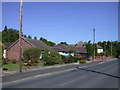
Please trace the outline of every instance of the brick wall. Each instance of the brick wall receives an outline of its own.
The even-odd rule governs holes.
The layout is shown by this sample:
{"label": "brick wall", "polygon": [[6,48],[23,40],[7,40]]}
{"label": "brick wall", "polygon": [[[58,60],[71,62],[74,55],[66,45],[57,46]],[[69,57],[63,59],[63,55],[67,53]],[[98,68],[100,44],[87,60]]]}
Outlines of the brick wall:
{"label": "brick wall", "polygon": [[111,56],[105,57],[107,56],[95,56],[95,60],[94,59],[93,55],[92,57],[91,55],[90,60],[96,61],[101,61],[112,58]]}
{"label": "brick wall", "polygon": [[[13,45],[10,49],[7,50],[6,55],[7,59],[11,60],[14,59],[19,60],[19,54],[20,50],[19,45],[19,40],[17,43]],[[31,45],[26,42],[26,41],[22,39],[22,52],[23,54],[23,50],[26,48],[28,48],[33,47]]]}

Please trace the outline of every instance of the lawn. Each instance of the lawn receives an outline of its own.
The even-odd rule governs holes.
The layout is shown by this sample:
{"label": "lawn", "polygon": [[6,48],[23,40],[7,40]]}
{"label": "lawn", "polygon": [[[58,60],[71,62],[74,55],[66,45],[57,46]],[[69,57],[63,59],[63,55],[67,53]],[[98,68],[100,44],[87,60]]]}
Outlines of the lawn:
{"label": "lawn", "polygon": [[44,66],[44,63],[37,63],[38,66]]}
{"label": "lawn", "polygon": [[3,65],[3,68],[7,68],[9,70],[14,70],[19,68],[19,64],[7,64]]}
{"label": "lawn", "polygon": [[[11,63],[3,65],[3,68],[7,68],[9,70],[14,70],[19,68],[19,64],[18,63],[16,64],[9,64]],[[40,66],[44,66],[44,63],[39,63],[36,65]],[[28,66],[22,66],[22,68],[28,68]]]}

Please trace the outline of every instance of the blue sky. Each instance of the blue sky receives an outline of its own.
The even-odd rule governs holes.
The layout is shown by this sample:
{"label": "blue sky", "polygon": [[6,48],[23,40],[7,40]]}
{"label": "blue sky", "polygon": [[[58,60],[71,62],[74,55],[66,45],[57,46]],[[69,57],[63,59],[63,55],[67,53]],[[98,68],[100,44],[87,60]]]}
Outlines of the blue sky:
{"label": "blue sky", "polygon": [[[38,40],[41,37],[43,37],[47,39],[56,43],[58,43],[62,41],[64,41],[70,44],[72,44],[76,43],[80,41],[84,41],[88,42],[89,40],[93,41],[93,28],[97,29],[96,30],[96,42],[101,41],[106,41],[111,40],[113,41],[118,40],[118,3],[116,2],[55,2],[24,2],[23,5],[23,33],[27,35],[31,35],[32,37],[37,36]],[[9,28],[19,29],[19,3],[17,2],[3,2],[2,5],[2,27],[3,29],[6,24]]]}

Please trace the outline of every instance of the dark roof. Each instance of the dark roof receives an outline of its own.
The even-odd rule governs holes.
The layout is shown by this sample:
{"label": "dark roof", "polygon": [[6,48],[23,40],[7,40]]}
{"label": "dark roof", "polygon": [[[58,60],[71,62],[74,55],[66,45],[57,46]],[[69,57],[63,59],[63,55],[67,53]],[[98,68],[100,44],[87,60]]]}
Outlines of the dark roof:
{"label": "dark roof", "polygon": [[68,52],[69,52],[72,47],[70,45],[62,44],[58,44],[54,46],[51,48],[57,51]]}
{"label": "dark roof", "polygon": [[[51,51],[55,51],[43,42],[39,40],[36,40],[28,38],[21,38],[24,40],[32,46],[41,50],[46,50],[46,49]],[[8,48],[6,49],[8,50],[19,41],[19,39],[15,42]]]}
{"label": "dark roof", "polygon": [[103,49],[104,48],[99,45],[95,46],[99,49]]}
{"label": "dark roof", "polygon": [[75,46],[79,47],[83,47],[84,43],[85,42],[79,41],[81,42],[78,42]]}
{"label": "dark roof", "polygon": [[70,50],[74,50],[78,53],[87,53],[87,51],[85,47],[80,47],[74,46],[63,44],[58,44],[52,47],[52,49],[53,49],[60,52],[60,51],[63,52],[69,52]]}
{"label": "dark roof", "polygon": [[28,38],[24,38],[25,40],[29,42],[32,46],[41,50],[46,50],[47,49],[51,51],[53,51],[53,49],[52,49],[46,44],[40,40],[37,40]]}
{"label": "dark roof", "polygon": [[87,53],[87,51],[85,47],[74,47],[77,53]]}
{"label": "dark roof", "polygon": [[3,43],[5,47],[5,48],[9,48],[12,44],[13,43]]}
{"label": "dark roof", "polygon": [[81,47],[85,46],[85,42],[79,41],[78,43],[74,44],[69,44],[72,46]]}

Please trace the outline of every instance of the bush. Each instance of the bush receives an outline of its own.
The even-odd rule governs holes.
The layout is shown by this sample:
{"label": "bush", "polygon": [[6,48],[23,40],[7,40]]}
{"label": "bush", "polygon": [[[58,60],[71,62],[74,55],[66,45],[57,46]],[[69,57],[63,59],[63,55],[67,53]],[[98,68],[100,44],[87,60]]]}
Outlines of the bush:
{"label": "bush", "polygon": [[29,48],[25,49],[23,53],[24,61],[25,62],[29,62],[30,59],[32,62],[32,63],[36,63],[38,61],[36,60],[40,60],[39,59],[41,52],[39,49],[35,48]]}
{"label": "bush", "polygon": [[68,58],[62,55],[61,54],[62,61],[63,63],[67,63]]}
{"label": "bush", "polygon": [[80,60],[79,63],[86,63],[86,60]]}
{"label": "bush", "polygon": [[2,59],[2,63],[3,65],[7,64],[9,60],[7,59]]}
{"label": "bush", "polygon": [[12,63],[15,64],[16,64],[16,59],[12,59]]}
{"label": "bush", "polygon": [[47,50],[45,50],[43,54],[43,56],[42,60],[46,62],[45,65],[47,66],[61,63],[62,62],[62,58],[59,54],[59,53],[54,51],[52,52],[51,52]]}

